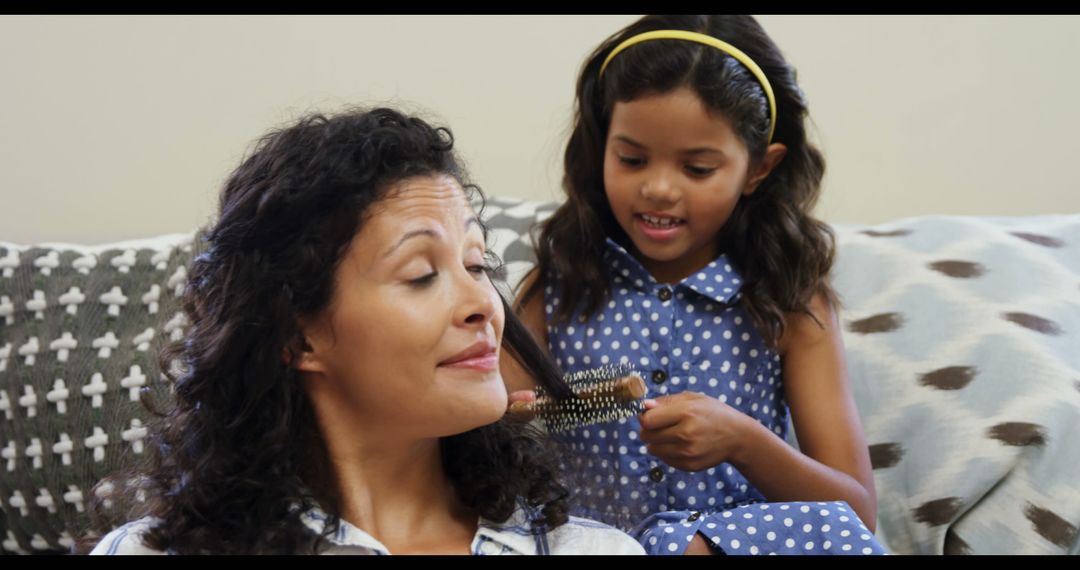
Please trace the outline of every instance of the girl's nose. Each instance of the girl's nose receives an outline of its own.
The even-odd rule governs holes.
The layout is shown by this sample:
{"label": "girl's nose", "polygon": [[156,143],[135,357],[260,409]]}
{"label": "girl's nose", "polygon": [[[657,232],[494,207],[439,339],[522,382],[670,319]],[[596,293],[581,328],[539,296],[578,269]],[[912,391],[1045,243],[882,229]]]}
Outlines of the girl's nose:
{"label": "girl's nose", "polygon": [[641,187],[641,195],[646,199],[659,202],[673,202],[677,200],[678,196],[678,190],[672,176],[667,173],[664,169],[659,169],[656,173],[646,178]]}

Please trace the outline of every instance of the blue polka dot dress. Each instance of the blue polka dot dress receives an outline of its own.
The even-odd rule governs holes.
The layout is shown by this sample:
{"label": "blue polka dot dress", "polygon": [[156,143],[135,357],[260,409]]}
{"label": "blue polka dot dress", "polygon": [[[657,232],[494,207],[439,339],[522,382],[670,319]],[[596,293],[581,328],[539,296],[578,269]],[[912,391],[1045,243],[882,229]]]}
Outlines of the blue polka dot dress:
{"label": "blue polka dot dress", "polygon": [[[609,300],[592,319],[574,318],[570,324],[548,325],[549,350],[566,373],[627,362],[646,375],[650,398],[690,390],[708,394],[752,417],[782,437],[787,433],[788,409],[783,396],[780,356],[768,347],[739,303],[741,278],[723,255],[677,285],[660,284],[622,247],[609,238],[603,261],[611,279]],[[879,554],[885,551],[845,502],[769,503],[734,467],[726,463],[695,473],[678,470],[651,456],[639,438],[640,426],[636,416],[615,422],[571,430],[564,438],[573,449],[571,469],[584,479],[576,514],[627,528],[651,554],[682,554],[693,537],[700,532],[717,550],[730,554]],[[543,295],[549,324],[559,302],[558,286],[549,278]]]}

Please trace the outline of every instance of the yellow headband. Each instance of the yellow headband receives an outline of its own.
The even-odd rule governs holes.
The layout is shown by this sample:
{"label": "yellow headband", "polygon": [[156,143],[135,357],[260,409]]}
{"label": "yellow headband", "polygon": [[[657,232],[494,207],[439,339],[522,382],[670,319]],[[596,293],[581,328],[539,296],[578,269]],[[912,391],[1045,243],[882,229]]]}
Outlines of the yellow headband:
{"label": "yellow headband", "polygon": [[764,73],[748,55],[732,45],[711,36],[704,34],[682,30],[657,30],[639,34],[631,37],[621,43],[612,50],[604,61],[598,74],[602,76],[610,61],[619,53],[629,47],[645,41],[661,39],[675,39],[695,42],[714,47],[736,59],[746,67],[757,79],[761,85],[769,102],[770,114],[770,125],[767,145],[771,142],[776,123],[776,105],[774,95],[770,84]]}

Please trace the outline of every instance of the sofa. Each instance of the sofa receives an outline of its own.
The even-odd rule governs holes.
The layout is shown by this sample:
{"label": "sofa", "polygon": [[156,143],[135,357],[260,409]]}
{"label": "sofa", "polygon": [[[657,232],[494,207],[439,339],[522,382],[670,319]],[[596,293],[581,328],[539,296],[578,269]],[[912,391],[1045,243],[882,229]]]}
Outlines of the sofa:
{"label": "sofa", "polygon": [[[849,375],[869,447],[878,497],[877,537],[891,553],[908,554],[1077,554],[1080,546],[1080,214],[1027,217],[926,216],[873,225],[833,224],[839,247],[832,277],[840,296]],[[0,241],[0,553],[68,552],[86,523],[86,506],[96,481],[144,453],[146,412],[137,399],[141,389],[167,393],[155,356],[162,343],[182,337],[186,324],[177,303],[197,240],[194,232],[95,246],[67,244],[18,245]],[[490,228],[489,245],[506,263],[499,287],[508,295],[534,263],[529,228],[552,213],[556,204],[493,197],[481,212]]]}

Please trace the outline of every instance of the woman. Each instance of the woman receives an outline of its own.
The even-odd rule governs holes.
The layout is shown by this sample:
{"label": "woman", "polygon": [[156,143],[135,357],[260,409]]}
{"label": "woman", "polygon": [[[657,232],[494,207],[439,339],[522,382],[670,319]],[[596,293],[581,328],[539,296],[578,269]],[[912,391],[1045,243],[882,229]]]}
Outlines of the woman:
{"label": "woman", "polygon": [[[464,172],[453,152],[451,133],[386,108],[331,116],[313,115],[265,136],[224,185],[218,220],[205,236],[205,249],[191,264],[183,302],[190,326],[186,339],[161,358],[175,386],[175,399],[151,432],[152,461],[136,472],[114,476],[102,488],[123,489],[134,481],[148,498],[123,512],[127,523],[99,539],[92,553],[641,553],[638,543],[612,528],[567,516],[567,489],[558,481],[556,456],[528,424],[503,417],[508,399],[498,368],[499,352],[505,348],[549,390],[566,396],[567,390],[492,285],[483,227],[470,206]],[[118,505],[124,493],[102,494]]]}

